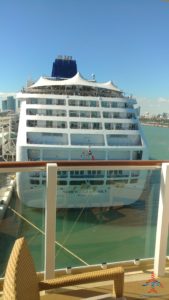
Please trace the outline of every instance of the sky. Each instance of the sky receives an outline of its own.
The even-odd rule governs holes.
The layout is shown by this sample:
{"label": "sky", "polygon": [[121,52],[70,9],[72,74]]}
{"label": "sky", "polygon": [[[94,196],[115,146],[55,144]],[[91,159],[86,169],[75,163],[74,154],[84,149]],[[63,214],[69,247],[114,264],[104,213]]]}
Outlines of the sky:
{"label": "sky", "polygon": [[156,114],[169,111],[169,1],[155,0],[0,0],[0,94],[5,92],[19,92],[29,79],[36,80],[41,76],[50,76],[53,62],[58,55],[69,55],[76,59],[79,72],[87,79],[91,79],[94,73],[97,81],[102,82],[112,80],[121,90],[136,97],[141,108],[141,113],[149,112]]}

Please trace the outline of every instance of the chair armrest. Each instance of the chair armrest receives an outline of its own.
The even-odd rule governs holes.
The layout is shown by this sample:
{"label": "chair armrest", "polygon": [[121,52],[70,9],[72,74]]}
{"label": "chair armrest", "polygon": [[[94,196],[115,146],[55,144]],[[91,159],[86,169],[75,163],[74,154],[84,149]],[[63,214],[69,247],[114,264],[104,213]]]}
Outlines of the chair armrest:
{"label": "chair armrest", "polygon": [[111,280],[114,280],[115,286],[115,290],[116,296],[121,297],[123,296],[124,278],[124,271],[122,267],[115,267],[117,268],[112,268],[103,270],[88,272],[86,272],[78,274],[71,274],[63,276],[53,279],[41,281],[39,283],[39,290],[45,290],[54,289],[56,288],[70,286],[82,284],[96,282]]}

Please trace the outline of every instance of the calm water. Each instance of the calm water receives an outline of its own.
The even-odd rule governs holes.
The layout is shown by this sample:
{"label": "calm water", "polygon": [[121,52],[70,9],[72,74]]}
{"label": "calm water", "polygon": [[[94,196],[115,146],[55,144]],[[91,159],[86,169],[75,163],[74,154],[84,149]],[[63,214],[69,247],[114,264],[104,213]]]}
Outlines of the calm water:
{"label": "calm water", "polygon": [[[69,266],[77,266],[87,264],[96,264],[104,262],[127,260],[138,258],[152,257],[154,254],[154,249],[156,226],[158,202],[158,194],[160,175],[160,171],[154,171],[144,175],[147,176],[147,182],[140,197],[134,204],[121,207],[113,207],[102,209],[91,209],[87,208],[79,209],[60,209],[57,213],[57,224],[56,228],[57,236],[57,240],[62,246],[56,245],[56,264],[57,268],[61,268]],[[5,267],[5,262],[10,252],[11,247],[16,236],[26,236],[33,256],[34,257],[37,270],[44,269],[43,263],[44,259],[43,255],[44,235],[40,232],[44,230],[44,210],[32,209],[18,204],[18,210],[29,223],[13,215],[12,211],[9,208],[6,218],[0,225],[0,272],[2,275]],[[156,127],[143,126],[149,149],[150,155],[150,159],[169,159],[169,129]],[[17,201],[14,194],[12,205],[16,206]],[[37,227],[32,227],[31,223]]]}
{"label": "calm water", "polygon": [[143,126],[143,129],[146,137],[149,150],[150,154],[150,159],[154,159],[169,160],[169,128],[165,128],[148,126]]}

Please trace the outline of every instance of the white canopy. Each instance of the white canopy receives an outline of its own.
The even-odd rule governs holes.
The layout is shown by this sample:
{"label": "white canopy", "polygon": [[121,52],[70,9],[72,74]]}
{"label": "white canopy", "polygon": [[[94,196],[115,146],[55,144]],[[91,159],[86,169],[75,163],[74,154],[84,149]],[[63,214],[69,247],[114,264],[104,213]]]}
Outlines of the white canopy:
{"label": "white canopy", "polygon": [[86,80],[79,72],[73,77],[68,79],[60,80],[56,80],[51,77],[51,78],[40,77],[38,81],[34,84],[29,87],[32,88],[47,86],[70,86],[74,85],[87,86],[96,88],[96,87],[100,88],[104,88],[120,92],[120,90],[110,81],[103,83],[99,83],[95,81],[90,81]]}

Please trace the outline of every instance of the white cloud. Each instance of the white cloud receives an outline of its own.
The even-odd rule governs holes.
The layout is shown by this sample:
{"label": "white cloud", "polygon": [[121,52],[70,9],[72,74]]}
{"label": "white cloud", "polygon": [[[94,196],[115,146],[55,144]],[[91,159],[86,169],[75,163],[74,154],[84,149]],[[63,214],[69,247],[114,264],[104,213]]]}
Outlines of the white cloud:
{"label": "white cloud", "polygon": [[13,92],[9,93],[0,92],[0,97],[14,96],[17,94],[15,93],[11,93]]}
{"label": "white cloud", "polygon": [[165,112],[169,113],[169,98],[159,97],[155,99],[152,99],[144,97],[136,97],[138,104],[141,108],[141,114],[146,113],[144,112],[149,112],[151,114],[157,114]]}
{"label": "white cloud", "polygon": [[168,103],[169,105],[169,99],[163,98],[164,97],[160,97],[156,100],[160,103]]}

